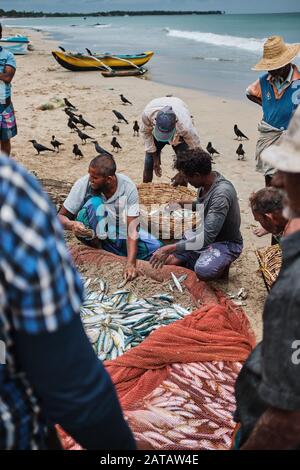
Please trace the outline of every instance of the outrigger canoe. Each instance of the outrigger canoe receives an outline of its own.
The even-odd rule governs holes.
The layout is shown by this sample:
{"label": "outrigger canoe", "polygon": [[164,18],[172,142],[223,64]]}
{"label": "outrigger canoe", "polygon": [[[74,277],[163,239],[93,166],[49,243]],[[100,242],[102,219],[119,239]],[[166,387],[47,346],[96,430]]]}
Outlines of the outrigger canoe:
{"label": "outrigger canoe", "polygon": [[123,70],[140,67],[144,65],[151,59],[155,52],[149,51],[134,55],[111,54],[107,53],[103,54],[96,54],[92,56],[78,53],[77,54],[69,52],[52,51],[52,55],[61,66],[72,71],[90,71],[94,70],[107,71],[108,68],[115,70]]}
{"label": "outrigger canoe", "polygon": [[25,36],[17,35],[15,36],[8,37],[2,38],[0,40],[0,46],[8,50],[14,54],[15,55],[22,55],[27,54],[28,50],[29,39]]}

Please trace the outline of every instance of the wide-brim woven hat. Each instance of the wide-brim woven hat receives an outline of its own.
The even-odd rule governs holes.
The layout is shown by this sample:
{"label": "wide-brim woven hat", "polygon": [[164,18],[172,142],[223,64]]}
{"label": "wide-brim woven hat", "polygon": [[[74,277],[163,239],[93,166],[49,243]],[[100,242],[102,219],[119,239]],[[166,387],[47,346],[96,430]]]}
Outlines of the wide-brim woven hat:
{"label": "wide-brim woven hat", "polygon": [[264,51],[262,59],[251,69],[253,70],[270,71],[278,69],[288,64],[299,54],[300,50],[300,44],[286,44],[281,36],[273,36],[268,38],[264,45]]}
{"label": "wide-brim woven hat", "polygon": [[271,146],[262,152],[262,160],[278,170],[290,173],[300,173],[300,106],[295,113],[291,121],[287,131],[280,139],[278,143]]}

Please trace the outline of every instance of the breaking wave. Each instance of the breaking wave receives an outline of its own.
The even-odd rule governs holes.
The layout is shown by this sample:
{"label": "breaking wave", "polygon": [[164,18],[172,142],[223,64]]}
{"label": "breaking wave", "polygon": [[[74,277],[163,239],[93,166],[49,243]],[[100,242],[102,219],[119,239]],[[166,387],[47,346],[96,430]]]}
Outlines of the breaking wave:
{"label": "breaking wave", "polygon": [[173,30],[175,29],[164,28],[164,31],[166,31],[168,36],[173,37],[191,40],[198,42],[210,44],[215,46],[236,48],[246,50],[251,52],[258,53],[262,52],[263,44],[265,41],[265,39],[249,38],[239,37],[237,36],[223,35],[211,33],[204,33],[195,31]]}

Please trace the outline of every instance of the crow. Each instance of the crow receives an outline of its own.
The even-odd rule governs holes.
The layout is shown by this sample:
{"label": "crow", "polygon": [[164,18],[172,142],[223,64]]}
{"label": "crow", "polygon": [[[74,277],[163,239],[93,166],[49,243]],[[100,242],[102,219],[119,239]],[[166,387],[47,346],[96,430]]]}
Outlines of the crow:
{"label": "crow", "polygon": [[206,149],[211,156],[212,156],[213,158],[214,154],[220,155],[220,153],[215,149],[213,147],[211,142],[209,142],[206,148]]}
{"label": "crow", "polygon": [[139,136],[139,132],[140,128],[138,122],[139,121],[134,121],[134,125],[133,128],[134,134],[132,135],[137,136],[135,135]]}
{"label": "crow", "polygon": [[80,123],[81,125],[81,122],[79,118],[73,114],[74,115],[70,115],[70,119],[77,127]]}
{"label": "crow", "polygon": [[78,156],[78,160],[79,159],[83,157],[83,155],[77,144],[74,144],[73,147],[73,153],[76,160]]}
{"label": "crow", "polygon": [[113,147],[114,152],[115,150],[116,148],[118,152],[119,149],[122,149],[121,145],[118,142],[116,137],[113,137],[112,142],[111,140],[111,144]]}
{"label": "crow", "polygon": [[119,136],[120,130],[119,126],[115,125],[113,125],[112,130],[112,134],[117,133]]}
{"label": "crow", "polygon": [[241,143],[238,148],[237,147],[236,153],[238,156],[238,160],[245,160],[245,152],[243,148],[243,144]]}
{"label": "crow", "polygon": [[65,145],[54,138],[56,137],[53,135],[52,137],[51,144],[57,152],[59,152],[59,148],[61,145]]}
{"label": "crow", "polygon": [[126,97],[125,98],[123,94],[120,94],[121,100],[125,106],[127,104],[133,105],[132,104]]}
{"label": "crow", "polygon": [[236,141],[237,140],[242,140],[244,138],[248,140],[250,139],[244,134],[243,133],[243,132],[239,130],[238,126],[235,123],[234,127],[234,131],[237,137]]}
{"label": "crow", "polygon": [[73,105],[72,104],[68,99],[64,98],[64,100],[66,107],[76,109],[74,110],[78,109]]}
{"label": "crow", "polygon": [[98,141],[97,142],[96,140],[92,142],[94,143],[96,152],[100,155],[111,156],[112,158],[112,154],[111,153],[107,151],[99,145]]}
{"label": "crow", "polygon": [[62,46],[58,46],[61,51],[66,52],[66,51]]}
{"label": "crow", "polygon": [[71,117],[68,122],[68,127],[72,130],[70,131],[74,130],[77,131],[78,129],[76,125],[73,121]]}
{"label": "crow", "polygon": [[123,121],[127,123],[125,124],[129,124],[129,123],[121,113],[115,110],[112,110],[112,111],[115,115],[117,117],[118,121],[119,122]]}
{"label": "crow", "polygon": [[54,152],[54,150],[46,147],[43,145],[36,142],[38,141],[34,140],[29,140],[29,142],[31,142],[38,153],[37,153],[39,156],[40,152],[46,151],[49,151]]}
{"label": "crow", "polygon": [[71,117],[77,116],[72,110],[71,108],[64,108],[64,112],[70,117],[73,118]]}
{"label": "crow", "polygon": [[93,140],[93,138],[79,130],[78,128],[76,131],[79,137],[82,141],[83,146],[85,143],[86,145],[86,140],[89,139]]}
{"label": "crow", "polygon": [[84,128],[85,129],[86,127],[90,127],[94,129],[95,129],[95,127],[89,123],[83,118],[82,114],[80,114],[79,117],[79,122]]}

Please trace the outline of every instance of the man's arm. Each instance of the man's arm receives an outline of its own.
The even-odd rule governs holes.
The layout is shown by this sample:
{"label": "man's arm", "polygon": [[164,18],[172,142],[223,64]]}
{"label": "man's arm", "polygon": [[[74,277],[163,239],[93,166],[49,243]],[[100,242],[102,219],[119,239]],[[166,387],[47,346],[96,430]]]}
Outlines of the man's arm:
{"label": "man's arm", "polygon": [[64,229],[73,232],[75,236],[80,237],[84,237],[88,236],[89,232],[89,230],[80,222],[74,220],[75,218],[74,214],[73,214],[67,210],[63,205],[58,213],[58,217]]}
{"label": "man's arm", "polygon": [[179,131],[180,136],[183,138],[189,149],[201,148],[201,145],[200,138],[195,128],[191,122],[189,127],[182,127],[182,130]]}
{"label": "man's arm", "polygon": [[151,120],[147,115],[145,112],[142,114],[142,118],[140,131],[144,140],[145,152],[152,154],[156,154],[157,152],[152,131],[153,133],[153,124]]}
{"label": "man's arm", "polygon": [[128,216],[127,219],[127,225],[128,229],[127,234],[127,263],[124,272],[124,278],[128,280],[133,280],[137,275],[136,262],[137,258],[138,246],[138,233],[137,229],[139,222],[138,217],[134,217]]}
{"label": "man's arm", "polygon": [[4,69],[3,73],[0,73],[0,81],[2,81],[9,84],[12,80],[15,74],[15,70],[16,71],[14,67],[7,65],[4,68]]}
{"label": "man's arm", "polygon": [[241,450],[287,450],[294,449],[300,446],[300,411],[291,411],[281,410],[274,408],[269,408],[260,418],[257,423],[246,443],[242,446]]}
{"label": "man's arm", "polygon": [[262,93],[261,89],[260,80],[258,79],[247,88],[246,93],[247,98],[251,101],[261,106],[262,106]]}

